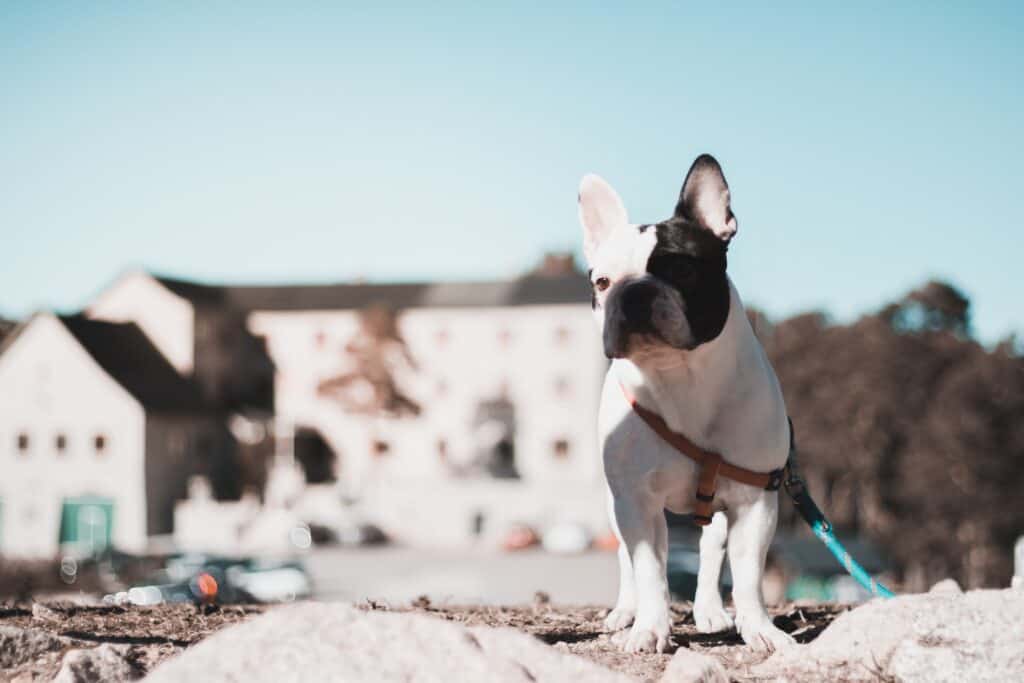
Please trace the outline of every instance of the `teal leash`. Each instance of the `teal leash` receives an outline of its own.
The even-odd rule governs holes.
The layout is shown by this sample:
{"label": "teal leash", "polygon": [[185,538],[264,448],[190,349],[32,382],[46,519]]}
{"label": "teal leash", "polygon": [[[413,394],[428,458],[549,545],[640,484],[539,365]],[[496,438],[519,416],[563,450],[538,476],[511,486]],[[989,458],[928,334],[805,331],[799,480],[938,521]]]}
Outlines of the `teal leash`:
{"label": "teal leash", "polygon": [[836,537],[833,527],[808,493],[806,485],[800,474],[796,459],[795,439],[791,420],[790,423],[791,443],[789,456],[785,468],[783,485],[800,515],[846,571],[863,587],[876,597],[891,598],[896,596],[891,590],[870,576],[866,570],[855,560]]}

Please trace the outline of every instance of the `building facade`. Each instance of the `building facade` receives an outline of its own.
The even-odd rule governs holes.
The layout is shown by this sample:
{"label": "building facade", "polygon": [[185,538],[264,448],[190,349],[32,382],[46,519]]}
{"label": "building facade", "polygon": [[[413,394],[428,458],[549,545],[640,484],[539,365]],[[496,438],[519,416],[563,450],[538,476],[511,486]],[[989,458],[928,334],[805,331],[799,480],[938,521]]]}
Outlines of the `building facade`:
{"label": "building facade", "polygon": [[[593,325],[588,278],[560,261],[552,268],[510,280],[485,282],[263,286],[210,286],[134,271],[121,276],[78,317],[38,316],[15,332],[0,361],[0,443],[7,443],[12,475],[0,483],[1,546],[46,554],[68,539],[60,518],[77,497],[115,518],[110,541],[127,550],[144,549],[147,537],[169,532],[175,518],[199,520],[211,511],[209,499],[191,512],[183,507],[191,475],[208,477],[216,501],[236,500],[247,492],[245,510],[285,505],[300,522],[340,523],[347,517],[375,523],[400,542],[423,545],[452,545],[494,540],[517,522],[541,528],[565,522],[583,525],[594,535],[607,530],[603,484],[595,424],[605,360]],[[190,406],[166,406],[133,384],[133,363],[155,368],[159,357],[159,381],[177,391],[188,386]],[[27,484],[48,490],[37,507],[23,492]],[[118,345],[125,363],[103,356]],[[295,492],[293,469],[306,489]]]}
{"label": "building facade", "polygon": [[128,551],[143,552],[151,537],[170,533],[175,501],[183,496],[187,478],[198,471],[216,476],[218,455],[227,451],[218,445],[224,431],[193,384],[181,377],[136,325],[116,324],[40,313],[13,330],[0,346],[0,555],[29,557],[54,556],[59,552],[92,553],[111,545]]}

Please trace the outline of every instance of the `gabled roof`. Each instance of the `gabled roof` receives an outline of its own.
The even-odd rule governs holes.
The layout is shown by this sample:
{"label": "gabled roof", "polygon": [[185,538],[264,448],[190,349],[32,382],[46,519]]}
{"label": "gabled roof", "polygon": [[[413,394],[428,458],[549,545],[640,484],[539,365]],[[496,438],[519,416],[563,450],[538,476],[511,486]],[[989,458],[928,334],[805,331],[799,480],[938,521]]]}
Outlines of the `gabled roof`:
{"label": "gabled roof", "polygon": [[162,413],[207,413],[210,409],[196,383],[180,375],[135,323],[113,323],[86,318],[80,315],[57,317],[61,322],[101,367],[139,402],[146,411]]}
{"label": "gabled roof", "polygon": [[185,280],[153,275],[154,279],[175,294],[193,303],[220,305],[224,303],[225,297],[224,287],[201,284]]}
{"label": "gabled roof", "polygon": [[531,275],[511,280],[468,282],[359,284],[219,286],[207,285],[159,276],[153,276],[170,291],[198,305],[227,305],[240,310],[290,311],[309,310],[354,309],[374,304],[385,304],[398,309],[426,307],[493,307],[562,304],[589,304],[590,286],[588,278],[579,272],[552,276]]}

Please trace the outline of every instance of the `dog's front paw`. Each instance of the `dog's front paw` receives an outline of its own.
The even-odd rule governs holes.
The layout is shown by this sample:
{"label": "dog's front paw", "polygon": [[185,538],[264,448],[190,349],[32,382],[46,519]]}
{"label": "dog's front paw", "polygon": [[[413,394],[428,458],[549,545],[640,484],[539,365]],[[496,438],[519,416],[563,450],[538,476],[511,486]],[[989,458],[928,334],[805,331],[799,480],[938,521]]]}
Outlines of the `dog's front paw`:
{"label": "dog's front paw", "polygon": [[652,623],[634,622],[622,646],[623,651],[627,653],[639,653],[643,652],[654,653],[663,653],[669,643],[670,625],[669,619],[665,616]]}
{"label": "dog's front paw", "polygon": [[764,652],[773,652],[785,649],[795,645],[795,640],[788,634],[776,627],[767,616],[759,618],[749,619],[737,618],[737,628],[744,642],[755,651]]}
{"label": "dog's front paw", "polygon": [[693,606],[693,616],[697,630],[702,633],[715,633],[731,629],[734,625],[732,617],[727,613],[720,599],[703,600],[698,597]]}
{"label": "dog's front paw", "polygon": [[635,614],[635,608],[627,607],[615,607],[607,616],[604,620],[605,631],[614,632],[620,631],[628,627],[634,622]]}

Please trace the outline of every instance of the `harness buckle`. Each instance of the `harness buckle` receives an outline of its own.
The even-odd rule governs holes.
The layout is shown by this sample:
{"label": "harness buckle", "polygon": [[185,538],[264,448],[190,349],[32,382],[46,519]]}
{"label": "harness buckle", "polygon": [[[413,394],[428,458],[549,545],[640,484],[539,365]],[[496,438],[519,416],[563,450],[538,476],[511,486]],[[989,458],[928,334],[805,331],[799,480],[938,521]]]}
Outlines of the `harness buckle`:
{"label": "harness buckle", "polygon": [[772,491],[777,491],[782,486],[785,472],[785,468],[779,468],[769,472],[769,483],[766,485],[765,490]]}
{"label": "harness buckle", "polygon": [[703,526],[710,524],[713,513],[712,505],[715,497],[717,486],[717,481],[722,463],[722,456],[715,454],[708,454],[700,468],[696,493],[696,500],[694,514],[694,520],[696,524]]}

